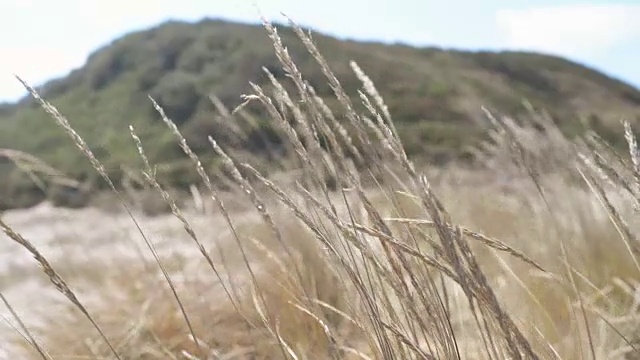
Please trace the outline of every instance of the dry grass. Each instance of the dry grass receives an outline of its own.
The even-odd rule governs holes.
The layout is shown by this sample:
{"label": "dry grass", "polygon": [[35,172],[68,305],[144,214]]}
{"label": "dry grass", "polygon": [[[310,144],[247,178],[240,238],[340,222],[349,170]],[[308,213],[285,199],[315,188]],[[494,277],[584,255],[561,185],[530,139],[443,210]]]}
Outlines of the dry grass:
{"label": "dry grass", "polygon": [[[640,294],[636,210],[640,193],[640,168],[635,139],[626,125],[631,158],[614,154],[594,135],[578,142],[565,139],[550,120],[532,110],[530,123],[488,116],[494,129],[491,142],[477,153],[489,170],[482,173],[451,169],[441,174],[434,169],[426,177],[407,157],[382,99],[357,64],[351,66],[363,83],[362,104],[352,104],[308,35],[294,28],[323,71],[341,107],[333,110],[321,102],[294,64],[271,24],[264,23],[278,56],[296,91],[288,94],[273,76],[271,88],[254,87],[246,102],[260,102],[287,140],[300,174],[283,181],[271,180],[250,165],[235,159],[212,140],[212,150],[220,156],[226,172],[238,188],[235,201],[251,206],[250,214],[230,211],[220,191],[178,130],[154,101],[157,110],[199,172],[205,193],[216,208],[206,237],[194,229],[193,220],[159,183],[133,127],[129,131],[145,164],[142,176],[170,208],[197,255],[176,267],[157,248],[156,239],[145,232],[115,186],[111,186],[148,247],[137,262],[117,262],[94,271],[103,273],[101,282],[83,291],[98,295],[85,301],[38,249],[6,222],[0,222],[6,235],[34,255],[56,289],[71,303],[66,312],[50,312],[43,326],[17,329],[24,337],[16,337],[29,357],[49,359],[238,359],[529,359],[638,358],[640,346]],[[25,84],[33,96],[67,133],[110,185],[101,163],[58,111]],[[236,112],[220,111],[231,122]]]}

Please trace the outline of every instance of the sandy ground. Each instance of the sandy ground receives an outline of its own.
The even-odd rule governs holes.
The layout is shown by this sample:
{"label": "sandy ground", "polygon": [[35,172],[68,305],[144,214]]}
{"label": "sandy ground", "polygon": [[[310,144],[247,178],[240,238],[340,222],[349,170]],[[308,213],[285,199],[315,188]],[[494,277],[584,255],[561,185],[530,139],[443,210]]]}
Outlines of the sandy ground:
{"label": "sandy ground", "polygon": [[[3,220],[30,241],[50,262],[76,292],[83,303],[91,303],[90,293],[83,292],[83,282],[89,273],[94,279],[104,274],[98,269],[113,266],[114,261],[140,261],[141,256],[151,261],[152,255],[131,218],[125,213],[114,214],[91,208],[79,210],[55,208],[46,203],[30,209],[10,211],[3,214]],[[60,311],[57,307],[66,302],[44,275],[31,254],[4,235],[0,233],[0,290],[28,327],[37,326],[41,319],[38,314]],[[187,236],[179,221],[171,214],[148,218],[136,212],[135,217],[144,232],[153,243],[161,258],[174,259],[188,259],[201,258],[195,245]],[[206,216],[200,213],[189,212],[185,214],[203,243],[229,238],[229,230],[220,216]],[[0,359],[8,359],[9,339],[17,334],[13,328],[16,324],[7,307],[0,303]],[[245,221],[254,221],[250,215],[240,218],[239,226]]]}

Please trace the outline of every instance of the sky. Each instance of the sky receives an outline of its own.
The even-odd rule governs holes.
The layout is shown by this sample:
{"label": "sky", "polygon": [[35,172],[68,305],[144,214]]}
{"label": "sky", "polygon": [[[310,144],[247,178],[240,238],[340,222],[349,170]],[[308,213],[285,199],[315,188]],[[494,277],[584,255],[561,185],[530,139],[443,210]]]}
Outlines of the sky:
{"label": "sky", "polygon": [[640,0],[612,1],[594,0],[376,0],[167,0],[1,0],[0,8],[0,101],[15,101],[26,93],[12,74],[17,74],[33,85],[39,85],[50,79],[60,77],[83,65],[90,53],[129,32],[145,29],[171,19],[193,21],[208,17],[255,23],[260,21],[258,10],[270,20],[282,22],[282,11],[299,24],[341,38],[398,42],[414,45],[476,50],[529,50],[562,56],[597,69],[640,88]]}

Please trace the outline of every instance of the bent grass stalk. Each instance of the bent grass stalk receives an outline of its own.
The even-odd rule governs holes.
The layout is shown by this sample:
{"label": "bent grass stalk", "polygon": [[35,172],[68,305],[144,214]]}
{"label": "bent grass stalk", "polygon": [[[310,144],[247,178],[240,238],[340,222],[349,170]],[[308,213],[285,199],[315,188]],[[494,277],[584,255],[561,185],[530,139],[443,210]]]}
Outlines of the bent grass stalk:
{"label": "bent grass stalk", "polygon": [[[295,89],[295,94],[288,94],[284,82],[265,69],[270,91],[251,82],[252,94],[244,95],[242,105],[230,113],[214,96],[212,100],[226,122],[252,102],[259,104],[281,135],[293,161],[302,167],[302,178],[281,186],[247,162],[240,161],[210,136],[212,150],[258,214],[269,235],[257,233],[248,236],[265,259],[252,263],[243,238],[216,185],[180,130],[151,96],[150,101],[193,165],[221,214],[251,282],[246,292],[233,282],[224,290],[240,322],[252,325],[244,328],[247,341],[268,338],[268,344],[237,350],[234,344],[208,344],[212,337],[197,338],[190,318],[215,319],[217,313],[188,314],[152,242],[146,238],[104,168],[62,115],[19,78],[25,87],[68,134],[122,202],[151,251],[194,342],[204,356],[227,356],[222,349],[258,357],[308,358],[419,359],[453,358],[519,359],[560,358],[575,358],[633,350],[634,332],[611,320],[580,287],[576,273],[599,297],[606,293],[597,282],[578,270],[574,257],[584,249],[566,240],[561,221],[547,218],[562,204],[547,188],[540,154],[529,146],[530,134],[513,120],[485,113],[496,129],[489,135],[495,143],[482,149],[500,156],[528,176],[534,190],[518,199],[544,204],[528,212],[553,223],[548,229],[520,228],[513,234],[530,241],[521,247],[536,250],[530,243],[551,235],[562,256],[533,256],[509,243],[462,225],[452,205],[406,154],[388,108],[372,82],[356,62],[349,63],[364,89],[354,94],[361,104],[352,102],[310,36],[289,19],[294,32],[321,69],[341,109],[330,109],[303,77],[273,25],[262,19],[278,60]],[[609,233],[621,238],[633,265],[619,272],[630,278],[639,271],[634,230],[597,176],[598,169],[638,201],[638,149],[629,124],[624,127],[631,158],[630,162],[604,152],[607,147],[596,142],[570,145],[545,115],[531,114],[547,133],[548,140],[569,153],[559,154],[553,165],[572,172],[579,158],[583,161],[577,172],[611,221]],[[218,269],[174,199],[159,183],[133,126],[129,130],[144,163],[143,176],[159,193],[224,287],[223,273],[231,271],[221,245],[215,242],[223,265]],[[53,284],[89,319],[105,343],[110,343],[96,322],[36,248],[0,220],[4,232],[34,255]],[[510,289],[540,308],[550,330],[523,322],[532,319],[499,285],[496,279],[505,276],[515,278],[518,285]],[[273,213],[279,205],[302,229],[288,237]],[[595,332],[608,326],[624,342],[615,350]],[[340,290],[319,287],[315,271],[333,274]],[[328,345],[322,348],[301,339],[313,327]],[[298,246],[303,247],[306,240],[322,267],[313,267]],[[567,303],[567,319],[555,318],[550,299],[561,305]],[[479,251],[499,257],[497,277]],[[338,176],[339,191],[333,192],[324,181],[326,174]],[[271,278],[261,272],[263,264],[270,264],[281,277]],[[275,196],[275,204],[268,203],[259,192],[260,186]],[[375,187],[366,187],[360,179],[363,173],[373,178]],[[557,283],[541,288],[533,274]],[[247,133],[234,123],[230,130],[240,139]],[[474,220],[485,216],[465,202]],[[269,247],[265,239],[271,235],[279,249]],[[521,222],[526,211],[511,213]],[[349,300],[349,305],[338,305],[340,295]],[[252,303],[252,309],[243,309],[241,303]],[[291,312],[275,308],[274,301]],[[637,320],[629,320],[625,326],[637,325]],[[121,358],[114,347],[109,345],[114,356]],[[565,332],[573,337],[557,339]],[[294,247],[289,237],[299,241]]]}

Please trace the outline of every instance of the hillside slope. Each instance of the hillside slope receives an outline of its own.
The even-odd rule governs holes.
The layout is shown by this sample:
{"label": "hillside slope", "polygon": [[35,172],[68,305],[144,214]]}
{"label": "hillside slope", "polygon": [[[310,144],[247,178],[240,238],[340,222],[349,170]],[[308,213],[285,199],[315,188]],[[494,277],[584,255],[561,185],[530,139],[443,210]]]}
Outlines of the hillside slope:
{"label": "hillside slope", "polygon": [[[142,134],[153,161],[162,161],[175,170],[166,174],[169,182],[186,184],[190,181],[180,164],[184,158],[160,121],[147,96],[152,95],[180,127],[196,150],[210,153],[205,137],[212,135],[224,142],[231,142],[222,127],[213,120],[213,106],[207,95],[216,94],[229,108],[241,103],[240,94],[250,92],[249,82],[267,86],[268,80],[262,69],[263,65],[282,81],[287,82],[263,27],[206,19],[196,23],[170,22],[148,30],[129,34],[98,50],[89,57],[85,66],[40,87],[40,92],[60,110],[106,164],[116,180],[121,174],[121,165],[137,166],[132,140],[127,136],[127,126],[133,123]],[[482,135],[480,106],[484,105],[501,113],[516,115],[522,111],[521,100],[526,98],[538,108],[546,109],[567,132],[580,132],[582,119],[604,132],[618,131],[620,116],[636,122],[640,119],[640,92],[635,88],[575,63],[560,58],[529,53],[503,52],[468,52],[344,41],[317,34],[313,38],[344,87],[358,104],[357,91],[361,86],[348,65],[354,59],[376,84],[385,100],[411,155],[434,159],[451,158],[462,154],[466,145],[473,144]],[[0,106],[0,147],[23,150],[38,156],[73,176],[85,179],[93,174],[88,163],[51,119],[28,97],[16,103]],[[332,92],[320,69],[290,29],[279,26],[279,32],[301,71],[320,96],[333,105]],[[8,199],[20,189],[32,189],[32,185],[0,160],[0,198]],[[259,128],[242,144],[233,145],[259,155],[265,146],[262,135],[267,134],[276,142],[266,123],[262,122]]]}

